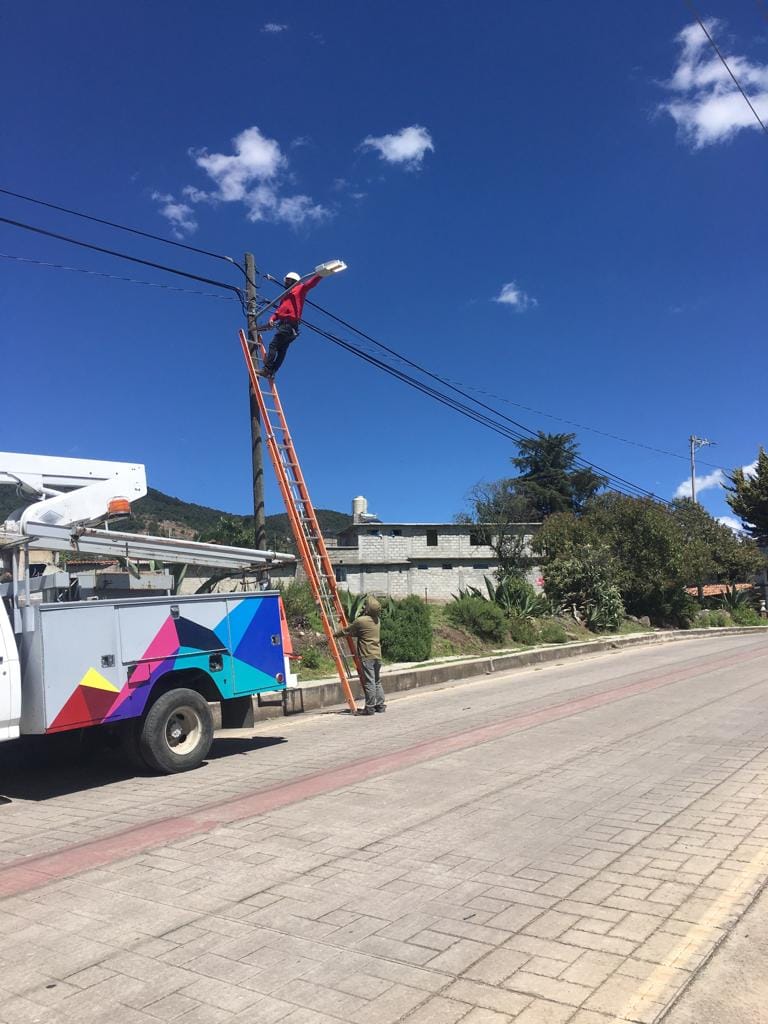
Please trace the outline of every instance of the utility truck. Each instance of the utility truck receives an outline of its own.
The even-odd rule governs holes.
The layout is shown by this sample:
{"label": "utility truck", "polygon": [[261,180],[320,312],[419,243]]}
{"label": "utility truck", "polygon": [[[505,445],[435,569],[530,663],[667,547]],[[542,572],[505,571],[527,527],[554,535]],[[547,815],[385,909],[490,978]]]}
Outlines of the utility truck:
{"label": "utility truck", "polygon": [[133,762],[165,774],[196,768],[210,751],[214,725],[211,703],[220,703],[223,729],[253,725],[253,695],[284,690],[289,676],[290,640],[279,591],[226,594],[139,596],[120,599],[79,600],[75,578],[56,566],[41,574],[34,571],[35,551],[76,552],[124,560],[135,572],[138,560],[211,566],[214,570],[264,572],[269,566],[295,560],[291,554],[121,532],[110,527],[110,522],[130,514],[130,505],[148,492],[144,466],[136,464],[0,452],[0,484],[15,485],[22,504],[0,526],[0,741],[79,730],[103,730],[119,740]]}

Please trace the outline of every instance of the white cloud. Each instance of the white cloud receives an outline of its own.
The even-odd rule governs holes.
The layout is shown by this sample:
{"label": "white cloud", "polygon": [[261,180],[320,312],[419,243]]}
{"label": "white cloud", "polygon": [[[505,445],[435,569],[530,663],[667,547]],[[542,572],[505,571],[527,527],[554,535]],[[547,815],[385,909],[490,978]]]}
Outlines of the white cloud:
{"label": "white cloud", "polygon": [[402,129],[398,132],[377,137],[369,136],[364,139],[361,145],[362,149],[372,149],[378,152],[381,159],[388,163],[404,166],[407,170],[416,170],[420,168],[425,154],[435,149],[429,130],[416,124]]}
{"label": "white cloud", "polygon": [[183,238],[193,233],[198,227],[193,210],[188,204],[176,200],[172,194],[154,191],[151,198],[160,204],[160,214],[168,220],[171,225],[173,234],[178,238]]}
{"label": "white cloud", "polygon": [[224,201],[243,200],[251,183],[271,180],[287,163],[277,142],[264,136],[257,127],[253,126],[243,131],[233,139],[234,154],[210,153],[205,148],[190,151],[197,165],[204,170],[215,183],[219,191],[218,197]]}
{"label": "white cloud", "polygon": [[735,533],[740,535],[744,533],[744,529],[741,521],[731,516],[725,515],[716,517],[717,521],[718,522],[726,526]]}
{"label": "white cloud", "polygon": [[[677,67],[665,86],[674,96],[668,101],[658,108],[675,119],[681,137],[695,148],[726,141],[743,129],[761,127],[697,22],[685,27],[677,36],[680,49]],[[744,57],[725,54],[728,64],[763,121],[768,120],[768,66],[754,63]],[[713,38],[722,24],[710,18],[705,24]]]}
{"label": "white cloud", "polygon": [[758,460],[756,458],[753,463],[743,466],[742,469],[746,477],[749,478],[755,477],[757,473]]}
{"label": "white cloud", "polygon": [[[697,495],[704,490],[712,489],[723,486],[725,482],[725,475],[722,469],[716,469],[711,473],[701,477],[697,475],[695,479]],[[691,478],[687,477],[677,488],[673,496],[675,498],[692,498],[691,483]]]}
{"label": "white cloud", "polygon": [[262,33],[273,34],[278,34],[287,31],[289,26],[286,24],[267,22],[261,29]]}
{"label": "white cloud", "polygon": [[244,130],[232,140],[233,153],[209,153],[207,148],[189,150],[196,165],[206,173],[215,187],[208,192],[190,184],[183,189],[183,195],[192,203],[240,202],[244,204],[249,221],[268,221],[283,222],[297,228],[306,222],[319,222],[331,216],[330,211],[307,195],[283,195],[282,190],[287,175],[288,161],[277,141],[266,137],[256,125]]}
{"label": "white cloud", "polygon": [[523,291],[515,282],[508,282],[502,286],[499,294],[492,301],[502,304],[510,306],[520,312],[536,307],[539,304],[537,300]]}

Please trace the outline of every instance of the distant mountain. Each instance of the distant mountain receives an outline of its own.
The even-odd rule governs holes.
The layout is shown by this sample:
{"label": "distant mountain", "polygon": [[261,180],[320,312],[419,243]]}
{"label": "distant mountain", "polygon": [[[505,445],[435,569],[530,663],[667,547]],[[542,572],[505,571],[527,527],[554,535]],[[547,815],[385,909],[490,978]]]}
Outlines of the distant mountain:
{"label": "distant mountain", "polygon": [[[128,532],[142,532],[157,535],[183,537],[189,539],[209,539],[237,545],[252,545],[253,517],[229,513],[219,509],[181,500],[150,487],[146,496],[132,504],[132,517],[119,521],[115,528]],[[267,549],[294,550],[287,513],[266,516]],[[350,515],[332,510],[317,509],[317,516],[324,535],[335,536],[353,521]],[[3,485],[0,489],[0,523],[21,503],[13,487]]]}

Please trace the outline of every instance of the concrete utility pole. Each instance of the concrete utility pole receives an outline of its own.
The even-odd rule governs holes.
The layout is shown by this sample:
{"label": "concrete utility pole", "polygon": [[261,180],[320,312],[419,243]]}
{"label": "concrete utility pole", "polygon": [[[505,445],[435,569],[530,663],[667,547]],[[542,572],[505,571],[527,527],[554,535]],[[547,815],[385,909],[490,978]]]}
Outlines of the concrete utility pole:
{"label": "concrete utility pole", "polygon": [[706,439],[691,435],[689,438],[690,448],[691,480],[692,500],[696,503],[696,497],[695,454],[697,448],[714,445],[716,443]]}
{"label": "concrete utility pole", "polygon": [[[249,379],[249,395],[251,430],[254,532],[254,548],[262,550],[266,548],[264,489],[263,447],[260,417],[257,400]],[[255,261],[252,253],[244,253],[246,280],[247,333],[252,347],[258,343],[256,310],[257,306]]]}

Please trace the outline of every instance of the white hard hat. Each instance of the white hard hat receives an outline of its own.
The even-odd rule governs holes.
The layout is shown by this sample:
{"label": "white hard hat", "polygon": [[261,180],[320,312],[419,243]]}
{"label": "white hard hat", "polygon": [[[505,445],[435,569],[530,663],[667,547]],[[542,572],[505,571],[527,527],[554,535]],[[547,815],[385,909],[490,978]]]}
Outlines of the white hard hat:
{"label": "white hard hat", "polygon": [[297,282],[301,280],[300,275],[295,272],[288,272],[285,276],[284,281],[286,282],[290,281],[293,282]]}

